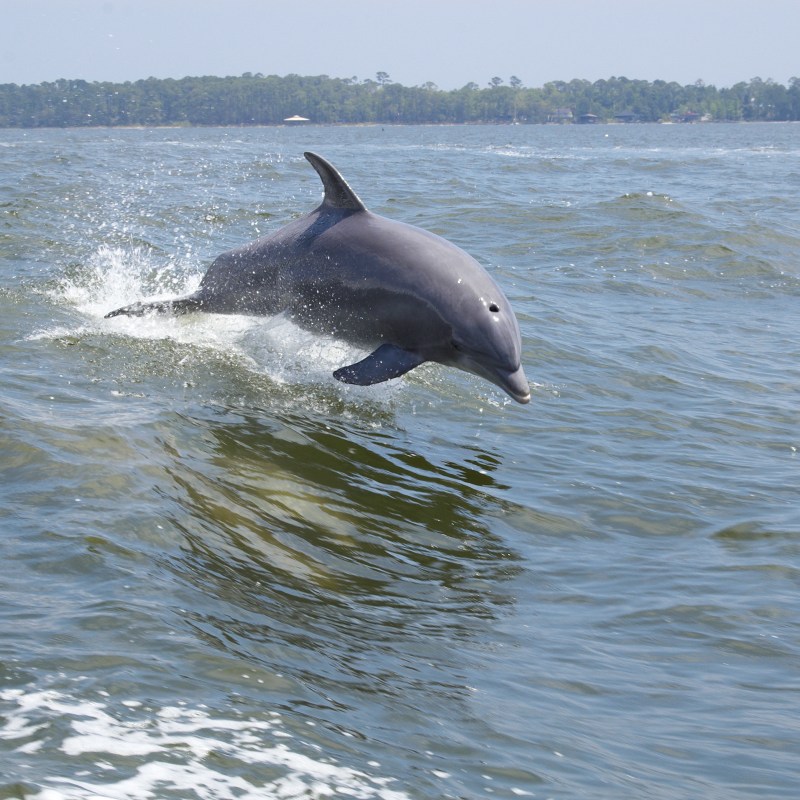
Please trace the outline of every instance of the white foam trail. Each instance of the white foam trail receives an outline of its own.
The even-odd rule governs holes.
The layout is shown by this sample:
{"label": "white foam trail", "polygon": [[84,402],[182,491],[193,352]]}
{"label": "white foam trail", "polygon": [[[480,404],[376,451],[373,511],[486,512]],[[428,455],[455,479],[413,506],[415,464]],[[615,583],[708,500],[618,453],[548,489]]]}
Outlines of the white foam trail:
{"label": "white foam trail", "polygon": [[149,251],[136,247],[128,249],[101,246],[91,257],[79,276],[63,279],[57,291],[65,301],[90,317],[101,318],[110,310],[143,299],[164,299],[193,292],[199,285],[203,272],[189,264],[167,261],[160,264]]}
{"label": "white foam trail", "polygon": [[[56,690],[0,690],[0,703],[5,706],[0,738],[10,744],[26,763],[30,777],[21,770],[19,778],[37,787],[36,800],[150,800],[172,791],[186,792],[202,800],[263,800],[267,798],[295,799],[341,795],[366,800],[407,800],[408,795],[389,786],[395,781],[341,765],[334,760],[299,752],[301,746],[292,747],[294,736],[285,729],[280,714],[273,713],[269,719],[214,716],[207,709],[173,705],[151,713],[138,701],[121,702],[112,712],[104,702],[72,699]],[[34,756],[47,752],[47,761],[58,761],[58,775],[46,776]],[[320,751],[319,745],[305,745],[304,750]],[[263,779],[251,777],[258,774],[262,766]],[[118,777],[117,770],[126,772],[126,777]]]}
{"label": "white foam trail", "polygon": [[120,316],[107,320],[103,317],[108,311],[139,300],[146,301],[171,298],[188,294],[196,290],[202,277],[204,267],[173,263],[159,264],[150,252],[137,248],[127,249],[100,247],[79,275],[63,279],[53,294],[57,302],[69,304],[84,317],[84,323],[71,330],[65,329],[63,325],[34,333],[30,338],[55,338],[92,332],[115,333],[146,340],[169,339],[180,343],[213,349],[231,356],[256,373],[266,374],[277,383],[322,384],[343,394],[384,402],[392,398],[403,381],[391,381],[376,387],[346,387],[332,379],[331,374],[337,368],[357,361],[367,353],[332,337],[319,336],[302,330],[282,316],[271,318],[211,314],[179,316],[156,314],[134,317]]}

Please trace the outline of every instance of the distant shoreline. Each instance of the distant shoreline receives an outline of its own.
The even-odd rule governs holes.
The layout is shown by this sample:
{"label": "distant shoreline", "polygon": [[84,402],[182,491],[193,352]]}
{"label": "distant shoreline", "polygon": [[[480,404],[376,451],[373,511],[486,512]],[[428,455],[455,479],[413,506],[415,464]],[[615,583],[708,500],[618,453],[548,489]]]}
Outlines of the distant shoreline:
{"label": "distant shoreline", "polygon": [[355,128],[449,127],[496,127],[500,128],[529,127],[567,128],[572,127],[610,127],[663,126],[690,127],[716,125],[751,125],[755,124],[784,125],[800,124],[800,120],[706,120],[708,121],[686,123],[666,121],[645,121],[630,123],[614,121],[602,121],[586,125],[575,123],[562,124],[554,123],[465,122],[461,123],[449,122],[434,123],[430,122],[344,123],[318,123],[288,124],[282,123],[186,125],[182,124],[140,125],[85,125],[63,126],[33,126],[29,127],[13,126],[0,126],[0,131],[33,131],[42,130],[87,131],[118,130],[122,131],[173,130],[207,130],[216,128],[228,130],[245,129],[265,129],[338,128],[350,127]]}
{"label": "distant shoreline", "polygon": [[386,125],[393,124],[591,124],[659,122],[744,121],[800,121],[800,79],[792,78],[787,86],[756,78],[721,90],[699,81],[687,86],[661,81],[630,80],[622,77],[595,81],[550,82],[539,88],[527,88],[513,75],[507,83],[494,77],[486,88],[471,83],[457,90],[441,90],[432,83],[410,88],[391,81],[385,73],[378,73],[378,81],[292,75],[282,77],[247,74],[237,77],[189,77],[181,79],[151,79],[122,83],[64,80],[28,86],[0,84],[0,128],[165,127],[227,127],[278,126],[296,115],[311,120],[295,124]]}

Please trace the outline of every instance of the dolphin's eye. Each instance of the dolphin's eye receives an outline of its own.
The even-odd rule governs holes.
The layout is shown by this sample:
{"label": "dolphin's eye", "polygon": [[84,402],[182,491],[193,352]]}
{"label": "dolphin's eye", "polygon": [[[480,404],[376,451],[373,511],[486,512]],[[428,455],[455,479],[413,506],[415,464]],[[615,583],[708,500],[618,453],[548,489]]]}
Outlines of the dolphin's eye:
{"label": "dolphin's eye", "polygon": [[457,341],[453,340],[452,339],[451,344],[454,349],[461,352],[462,348],[461,346]]}
{"label": "dolphin's eye", "polygon": [[499,307],[497,304],[493,303],[489,305],[489,311],[492,312],[496,313],[500,311]]}

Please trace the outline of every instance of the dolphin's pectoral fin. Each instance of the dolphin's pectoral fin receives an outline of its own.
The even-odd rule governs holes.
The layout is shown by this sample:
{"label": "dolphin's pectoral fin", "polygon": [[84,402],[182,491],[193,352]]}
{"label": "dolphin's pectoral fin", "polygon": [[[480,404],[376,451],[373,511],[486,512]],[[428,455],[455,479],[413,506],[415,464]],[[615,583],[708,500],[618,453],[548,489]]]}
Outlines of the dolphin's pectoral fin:
{"label": "dolphin's pectoral fin", "polygon": [[364,359],[354,364],[337,369],[332,375],[339,381],[350,384],[363,385],[370,385],[398,377],[425,362],[425,359],[418,354],[401,348],[391,343],[387,343],[382,345]]}

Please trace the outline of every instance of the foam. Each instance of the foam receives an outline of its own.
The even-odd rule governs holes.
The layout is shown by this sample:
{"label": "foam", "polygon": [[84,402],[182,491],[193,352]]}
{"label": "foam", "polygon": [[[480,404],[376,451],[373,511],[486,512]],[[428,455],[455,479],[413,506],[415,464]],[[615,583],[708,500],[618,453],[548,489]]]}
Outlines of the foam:
{"label": "foam", "polygon": [[[186,792],[201,800],[263,800],[268,797],[288,800],[341,795],[364,800],[407,800],[408,795],[390,787],[394,779],[371,775],[308,752],[320,752],[320,746],[300,743],[285,727],[281,715],[272,712],[268,719],[221,715],[202,708],[179,705],[152,710],[135,700],[122,700],[111,708],[105,702],[75,699],[54,690],[0,690],[0,703],[7,707],[1,717],[0,736],[30,763],[21,767],[19,778],[36,787],[36,794],[26,795],[29,800],[151,800],[170,792]],[[46,754],[48,763],[57,764],[56,775],[42,777],[43,767],[35,763],[36,754]]]}
{"label": "foam", "polygon": [[56,298],[65,301],[90,317],[100,318],[111,309],[143,299],[163,299],[191,293],[198,287],[204,270],[190,260],[183,261],[159,258],[151,251],[141,247],[124,248],[101,245],[88,259],[81,269],[63,278],[54,292]]}
{"label": "foam", "polygon": [[233,315],[186,315],[152,314],[141,317],[118,316],[111,319],[103,318],[108,311],[139,300],[147,302],[191,294],[199,285],[205,267],[192,263],[161,262],[155,254],[141,248],[113,248],[101,246],[76,273],[64,277],[51,294],[56,303],[73,307],[80,315],[73,329],[62,323],[31,333],[30,339],[80,337],[92,334],[115,334],[141,340],[169,340],[222,353],[254,373],[265,374],[276,383],[322,384],[350,397],[354,395],[380,402],[391,400],[402,381],[391,381],[376,387],[359,387],[355,393],[331,379],[331,373],[340,366],[360,360],[366,352],[334,338],[313,334],[299,328],[283,315],[270,318]]}

